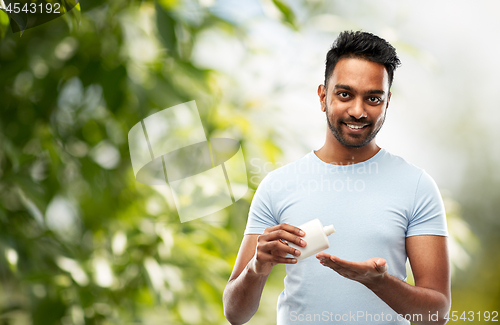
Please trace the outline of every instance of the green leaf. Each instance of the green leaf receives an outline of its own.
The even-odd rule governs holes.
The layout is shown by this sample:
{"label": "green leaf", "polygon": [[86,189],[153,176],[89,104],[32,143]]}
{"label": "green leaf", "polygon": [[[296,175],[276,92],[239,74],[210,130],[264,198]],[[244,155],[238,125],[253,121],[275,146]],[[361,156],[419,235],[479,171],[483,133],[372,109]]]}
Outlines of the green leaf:
{"label": "green leaf", "polygon": [[177,37],[175,31],[176,22],[172,15],[170,11],[165,9],[161,4],[155,3],[157,26],[162,42],[172,56],[177,56]]}
{"label": "green leaf", "polygon": [[294,30],[298,30],[299,29],[296,17],[293,11],[286,3],[281,0],[273,0],[274,4],[283,15],[283,21],[289,23]]}

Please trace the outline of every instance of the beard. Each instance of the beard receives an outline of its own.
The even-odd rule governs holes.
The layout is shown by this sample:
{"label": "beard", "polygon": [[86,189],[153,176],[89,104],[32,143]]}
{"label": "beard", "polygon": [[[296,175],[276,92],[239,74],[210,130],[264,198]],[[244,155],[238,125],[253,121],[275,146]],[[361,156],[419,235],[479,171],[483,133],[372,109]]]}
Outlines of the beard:
{"label": "beard", "polygon": [[378,126],[375,125],[376,128],[371,130],[368,134],[360,134],[355,136],[351,135],[346,135],[343,129],[342,124],[349,123],[370,123],[366,127],[373,128],[374,124],[363,118],[361,119],[337,120],[334,124],[330,121],[328,111],[328,104],[325,103],[326,118],[327,120],[328,126],[333,135],[340,143],[346,147],[353,148],[360,148],[366,145],[372,141],[376,136],[380,130],[382,126],[385,121],[385,112],[382,120]]}

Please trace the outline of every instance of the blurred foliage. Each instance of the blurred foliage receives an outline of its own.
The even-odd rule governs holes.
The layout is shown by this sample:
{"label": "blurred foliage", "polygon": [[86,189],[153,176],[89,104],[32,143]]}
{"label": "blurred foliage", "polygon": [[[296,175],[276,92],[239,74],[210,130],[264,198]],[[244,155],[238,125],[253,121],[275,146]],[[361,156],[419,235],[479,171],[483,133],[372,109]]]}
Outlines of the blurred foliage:
{"label": "blurred foliage", "polygon": [[70,15],[79,17],[80,7],[78,3],[74,0],[69,0],[53,1],[55,0],[33,2],[29,0],[4,0],[4,11],[8,16],[10,21],[10,25],[13,32],[20,32],[22,36],[24,30],[38,26],[66,14],[74,9],[73,13]]}
{"label": "blurred foliage", "polygon": [[[249,196],[213,216],[181,224],[168,188],[142,185],[136,182],[131,168],[127,140],[127,131],[141,119],[159,110],[187,101],[196,100],[208,138],[227,130],[245,146],[245,137],[256,131],[244,123],[231,123],[243,120],[244,106],[239,113],[232,102],[222,103],[220,84],[221,73],[197,67],[190,61],[197,34],[206,29],[222,30],[236,38],[246,35],[244,28],[215,15],[203,5],[193,1],[104,1],[89,0],[81,2],[81,13],[73,12],[23,33],[12,33],[7,15],[0,11],[0,222],[0,324],[214,324],[225,323],[222,307],[222,293],[234,263],[237,245],[241,239],[249,204]],[[275,152],[265,133],[255,146],[267,160],[275,160]],[[278,2],[284,19],[291,20],[291,11],[284,3]],[[227,117],[215,110],[219,105],[232,112]]]}

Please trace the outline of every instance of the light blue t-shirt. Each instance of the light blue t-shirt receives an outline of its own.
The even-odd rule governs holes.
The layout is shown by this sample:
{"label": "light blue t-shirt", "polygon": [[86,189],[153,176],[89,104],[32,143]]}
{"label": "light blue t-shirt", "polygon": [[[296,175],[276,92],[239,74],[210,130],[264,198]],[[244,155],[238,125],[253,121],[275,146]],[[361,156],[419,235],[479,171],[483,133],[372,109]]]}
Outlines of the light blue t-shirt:
{"label": "light blue t-shirt", "polygon": [[[337,232],[329,236],[330,247],[325,252],[346,260],[360,262],[373,257],[386,258],[388,265],[388,273],[406,282],[406,258],[405,237],[420,235],[432,235],[447,236],[446,218],[443,203],[438,189],[434,181],[425,171],[382,149],[369,160],[357,164],[343,165],[328,164],[319,159],[313,151],[296,161],[267,174],[257,189],[251,205],[245,234],[262,234],[265,228],[282,223],[298,226],[317,217],[324,226],[333,224]],[[285,288],[278,298],[277,325],[294,324],[409,324],[364,285],[340,276],[332,269],[322,266],[314,255],[295,264],[286,266]]]}

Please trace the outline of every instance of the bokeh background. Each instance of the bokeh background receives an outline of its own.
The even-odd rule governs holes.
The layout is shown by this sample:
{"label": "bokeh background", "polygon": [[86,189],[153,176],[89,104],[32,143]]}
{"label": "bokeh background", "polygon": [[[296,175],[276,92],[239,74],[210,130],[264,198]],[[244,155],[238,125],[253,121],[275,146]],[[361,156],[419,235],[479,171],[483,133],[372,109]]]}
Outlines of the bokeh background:
{"label": "bokeh background", "polygon": [[[404,65],[396,72],[387,120],[378,137],[379,145],[426,170],[437,181],[446,205],[451,244],[453,309],[459,317],[454,323],[485,323],[484,312],[500,312],[500,199],[500,139],[498,94],[500,45],[498,41],[500,3],[493,1],[429,1],[209,0],[115,1],[84,0],[68,14],[40,26],[13,35],[7,15],[0,11],[0,324],[227,324],[222,309],[222,293],[234,263],[255,189],[266,173],[323,146],[326,128],[324,114],[320,111],[315,89],[323,80],[324,58],[337,33],[346,29],[369,31],[387,39],[395,46]],[[208,138],[225,137],[240,140],[245,157],[250,190],[234,205],[209,216],[181,224],[168,186],[145,186],[134,180],[126,134],[139,120],[165,108],[195,99]],[[267,282],[259,310],[249,324],[275,324],[276,299],[283,288],[284,267],[276,266]]]}

